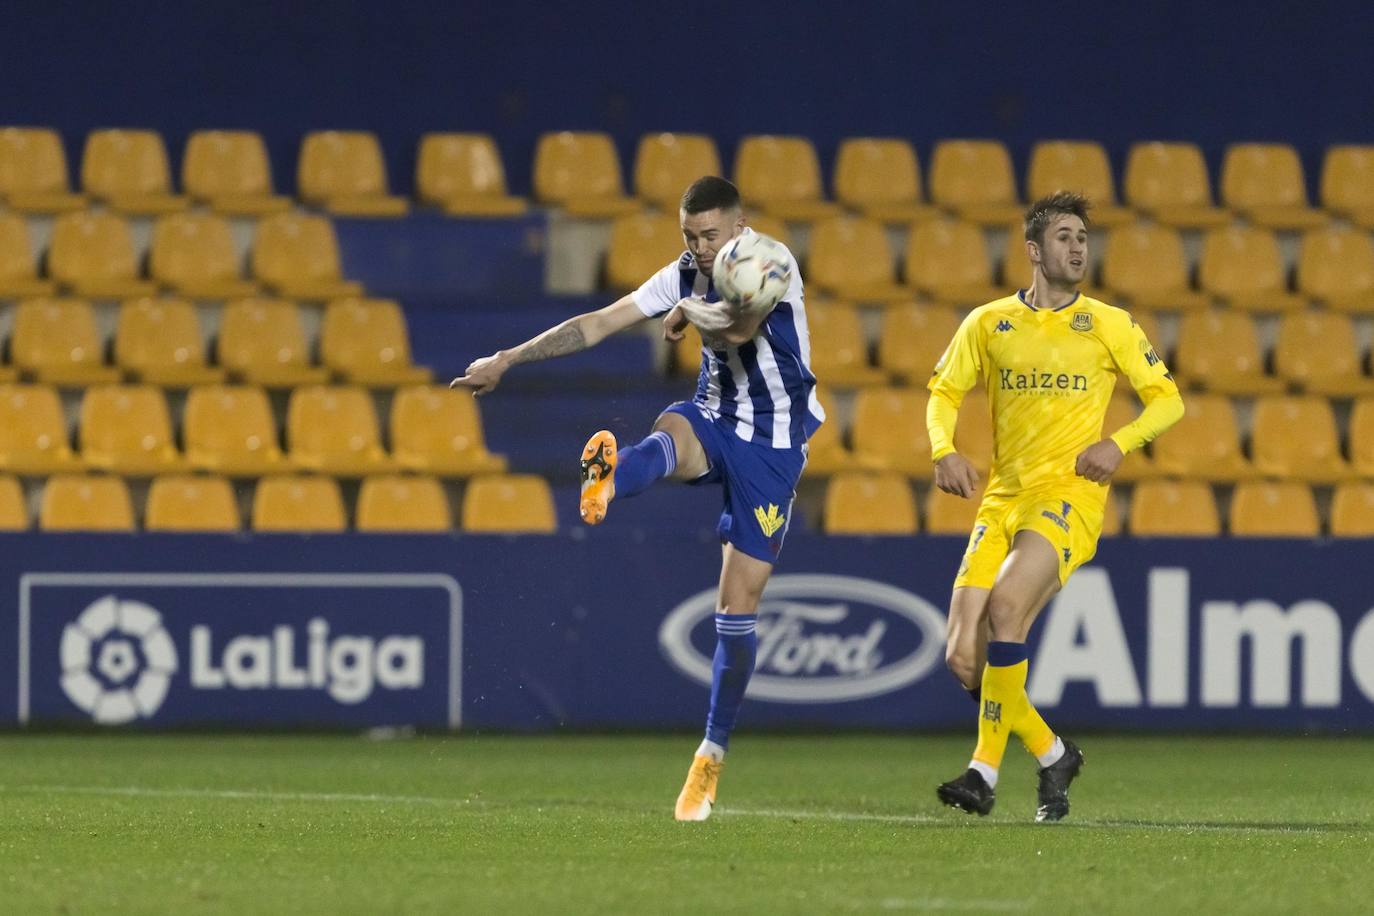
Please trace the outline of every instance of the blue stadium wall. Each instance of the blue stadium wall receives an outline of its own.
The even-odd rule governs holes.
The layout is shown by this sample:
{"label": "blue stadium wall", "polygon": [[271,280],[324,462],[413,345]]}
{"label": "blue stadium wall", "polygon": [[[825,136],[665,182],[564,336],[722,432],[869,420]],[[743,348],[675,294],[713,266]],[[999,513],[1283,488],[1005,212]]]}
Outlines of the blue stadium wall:
{"label": "blue stadium wall", "polygon": [[1372,141],[1374,17],[1363,3],[1332,0],[1262,7],[1232,2],[925,3],[884,0],[800,4],[571,2],[266,3],[80,3],[21,0],[7,6],[0,83],[4,88],[3,122],[55,125],[75,152],[88,129],[105,126],[149,126],[163,130],[176,158],[189,131],[207,127],[254,128],[267,135],[277,183],[290,190],[300,136],[311,129],[372,129],[381,135],[395,188],[411,189],[417,138],[426,130],[480,130],[498,137],[515,190],[527,190],[535,139],[546,129],[610,130],[627,162],[641,133],[658,130],[701,131],[717,137],[728,164],[738,137],[750,133],[797,133],[817,141],[826,167],[841,137],[891,134],[912,139],[924,155],[943,136],[999,137],[1011,145],[1020,165],[1036,139],[1087,137],[1105,142],[1119,167],[1130,141],[1186,138],[1202,145],[1215,171],[1225,144],[1239,140],[1287,141],[1300,147],[1309,176],[1315,176],[1323,147],[1335,142]]}

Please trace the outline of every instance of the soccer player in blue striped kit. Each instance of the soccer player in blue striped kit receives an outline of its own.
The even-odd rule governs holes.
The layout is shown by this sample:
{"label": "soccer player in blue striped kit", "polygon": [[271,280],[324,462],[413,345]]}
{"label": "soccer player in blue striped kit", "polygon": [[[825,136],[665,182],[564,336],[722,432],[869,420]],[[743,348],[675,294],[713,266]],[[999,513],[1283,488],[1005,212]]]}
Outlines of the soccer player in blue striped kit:
{"label": "soccer player in blue striped kit", "polygon": [[801,280],[794,259],[790,286],[782,300],[764,313],[752,313],[722,301],[711,282],[715,257],[730,240],[748,231],[738,190],[722,177],[699,178],[683,194],[679,216],[687,250],[630,294],[600,310],[578,315],[511,349],[476,360],[451,385],[470,387],[478,396],[491,391],[511,366],[584,350],[616,332],[661,316],[666,339],[680,340],[689,322],[703,332],[702,364],[694,400],[672,404],[658,418],[649,437],[622,450],[609,430],[596,432],[583,449],[581,515],[588,524],[600,524],[612,499],[634,496],[665,476],[692,485],[721,484],[726,502],[718,527],[723,549],[716,617],[717,643],[706,735],[696,753],[674,810],[677,820],[704,821],[712,810],[729,737],[755,665],[757,606],[785,539],[797,483],[806,460],[807,441],[824,420],[810,366],[810,343]]}

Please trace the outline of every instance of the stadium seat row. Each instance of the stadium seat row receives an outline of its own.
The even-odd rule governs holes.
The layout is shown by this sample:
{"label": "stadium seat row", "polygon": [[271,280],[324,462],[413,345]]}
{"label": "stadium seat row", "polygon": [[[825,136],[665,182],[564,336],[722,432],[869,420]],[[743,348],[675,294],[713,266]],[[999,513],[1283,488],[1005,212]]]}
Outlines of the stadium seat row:
{"label": "stadium seat row", "polygon": [[[1354,322],[1347,315],[1318,311],[1288,313],[1279,324],[1270,374],[1252,317],[1219,308],[1184,315],[1177,327],[1177,342],[1171,353],[1161,342],[1157,320],[1151,312],[1132,312],[1184,388],[1236,395],[1272,395],[1289,391],[1343,398],[1374,394],[1374,379],[1363,369],[1369,360],[1361,352]],[[813,369],[823,384],[840,388],[894,384],[924,385],[963,318],[961,310],[940,306],[909,305],[884,311],[875,345],[871,348],[857,308],[833,303],[810,303],[807,310]],[[696,375],[701,363],[701,339],[692,330],[675,347],[674,360],[681,375]]]}
{"label": "stadium seat row", "polygon": [[[824,530],[831,534],[913,534],[920,530],[916,499],[906,478],[894,473],[847,472],[830,478],[825,495]],[[1205,481],[1144,480],[1132,488],[1127,528],[1133,536],[1215,537],[1222,533],[1221,518],[1213,490]],[[1233,536],[1316,537],[1323,532],[1311,488],[1301,482],[1245,481],[1237,485],[1231,499],[1227,529]],[[1341,484],[1334,492],[1328,532],[1335,537],[1374,537],[1374,483],[1355,481]],[[932,487],[924,503],[925,532],[966,535],[973,527],[979,501],[952,496]],[[1103,535],[1112,536],[1122,533],[1122,519],[1115,499],[1108,499]]]}
{"label": "stadium seat row", "polygon": [[[1179,232],[1168,227],[1149,223],[1127,223],[1110,230],[1101,246],[1100,288],[1088,291],[1124,307],[1193,311],[1213,303],[1256,312],[1287,312],[1315,302],[1340,311],[1374,314],[1374,239],[1365,231],[1333,225],[1306,231],[1301,240],[1292,290],[1279,245],[1272,231],[1253,227],[1230,226],[1210,230],[1205,236],[1194,285]],[[1014,241],[1008,248],[999,283],[983,230],[968,221],[937,219],[914,224],[908,233],[900,271],[882,224],[869,218],[833,217],[814,224],[801,266],[809,292],[864,304],[887,305],[919,301],[974,306],[1006,294],[1029,280],[1029,263]],[[612,224],[606,264],[607,285],[618,290],[631,289],[682,252],[683,244],[675,216],[646,212],[619,217]],[[750,219],[757,230],[789,241],[785,226],[765,219]],[[1013,241],[1023,237],[1019,222],[1010,228]]]}
{"label": "stadium seat row", "polygon": [[[944,209],[980,223],[1003,225],[1016,217],[1020,203],[1009,152],[998,140],[944,140],[934,146],[929,177],[931,207],[926,201],[914,146],[901,139],[849,138],[839,146],[833,180],[835,203],[825,199],[817,154],[809,139],[753,135],[740,141],[733,174],[750,204],[785,220],[809,221],[836,213],[840,205],[883,221],[908,222]],[[155,131],[108,129],[89,134],[81,158],[81,195],[71,193],[63,145],[55,131],[41,128],[0,129],[0,194],[15,210],[53,212],[82,207],[89,196],[129,213],[157,213],[184,208],[193,199],[226,213],[257,215],[289,208],[291,202],[275,193],[262,137],[250,131],[195,131],[187,142],[182,164],[183,195],[174,195],[165,144]],[[374,134],[358,131],[323,131],[306,134],[299,153],[297,182],[302,200],[344,215],[388,216],[406,213],[409,202],[389,193],[382,151]],[[581,216],[614,217],[640,206],[625,194],[619,156],[608,134],[564,131],[542,136],[535,152],[534,183],[537,200]],[[524,211],[526,203],[507,194],[503,168],[493,140],[486,134],[425,134],[417,154],[417,197],[457,215],[505,216]],[[1231,220],[1231,212],[1213,205],[1211,182],[1200,149],[1189,143],[1140,142],[1131,148],[1123,185],[1128,206],[1170,225],[1208,228]],[[1310,228],[1329,217],[1309,207],[1301,161],[1292,146],[1243,142],[1227,149],[1220,176],[1222,204],[1255,224],[1282,229]],[[1033,148],[1025,184],[1028,198],[1069,186],[1090,194],[1104,225],[1132,218],[1129,209],[1118,206],[1111,166],[1102,145],[1093,142],[1046,141]],[[640,140],[634,167],[635,194],[652,205],[673,208],[686,184],[703,174],[723,174],[715,141],[701,134],[648,134]],[[1321,203],[1329,212],[1374,228],[1374,147],[1341,145],[1328,148],[1321,175]]]}
{"label": "stadium seat row", "polygon": [[[1127,481],[1164,476],[1225,483],[1267,476],[1322,484],[1374,476],[1374,396],[1356,400],[1349,422],[1349,459],[1342,454],[1336,420],[1327,400],[1316,397],[1265,396],[1255,401],[1248,459],[1242,449],[1238,423],[1230,399],[1216,394],[1193,394],[1187,397],[1188,410],[1183,419],[1144,451],[1129,455],[1114,480]],[[822,389],[818,394],[832,421],[823,425],[811,442],[807,473],[816,475],[835,474],[851,468],[896,472],[923,480],[931,479],[932,470],[925,418],[928,394],[920,389],[867,388],[857,394],[847,443],[829,392]],[[985,394],[975,389],[964,399],[956,431],[956,447],[985,474],[991,466],[993,454],[991,419]],[[1141,409],[1133,396],[1118,390],[1109,404],[1103,433],[1124,427]]]}
{"label": "stadium seat row", "polygon": [[[348,528],[347,515],[339,483],[331,477],[301,474],[275,474],[258,479],[253,492],[250,527],[257,532],[342,532]],[[469,532],[550,533],[557,529],[552,494],[544,479],[530,475],[489,474],[473,478],[464,488],[460,512],[461,529]],[[151,532],[228,532],[241,530],[242,522],[233,486],[227,478],[214,475],[170,474],[154,478],[148,490],[143,528]],[[44,483],[38,519],[40,531],[133,531],[137,525],[129,486],[118,476],[63,473],[52,476]],[[445,532],[453,529],[453,516],[445,489],[435,477],[421,475],[384,474],[365,478],[358,493],[356,530],[378,532]],[[0,531],[27,530],[29,520],[22,489],[15,477],[0,474]]]}
{"label": "stadium seat row", "polygon": [[[279,295],[314,301],[362,294],[362,285],[342,278],[338,243],[328,218],[293,212],[274,215],[257,224],[250,262],[253,280],[244,279],[228,223],[209,213],[176,213],[160,217],[154,227],[148,255],[148,276],[144,278],[129,226],[123,218],[108,211],[79,211],[60,215],[54,222],[50,245],[42,259],[35,256],[24,220],[14,214],[0,214],[0,297],[49,295],[56,291],[98,298],[119,298],[151,294],[161,288],[194,298],[215,299],[253,295],[263,288]],[[39,277],[38,262],[46,262],[46,277]]]}
{"label": "stadium seat row", "polygon": [[199,385],[189,391],[181,420],[183,448],[178,448],[164,391],[151,385],[93,385],[83,392],[78,423],[79,450],[72,449],[58,392],[48,385],[0,385],[0,472],[36,476],[81,469],[102,470],[134,476],[151,476],[172,471],[196,469],[237,477],[252,477],[288,470],[306,470],[353,477],[394,470],[408,470],[450,477],[505,470],[505,458],[487,452],[474,398],[441,386],[416,385],[397,390],[389,415],[390,451],[384,450],[373,400],[365,389],[353,386],[305,385],[291,391],[285,426],[286,449],[282,449],[267,392],[255,386]]}
{"label": "stadium seat row", "polygon": [[126,380],[176,387],[231,379],[276,388],[336,380],[381,387],[430,381],[431,370],[412,365],[404,313],[392,300],[348,298],[331,302],[325,307],[319,342],[321,365],[312,365],[310,351],[295,303],[284,300],[249,298],[230,301],[221,308],[215,346],[217,365],[207,365],[205,341],[195,307],[185,299],[140,297],[121,303],[113,344],[114,366],[104,362],[105,349],[91,304],[79,299],[29,299],[15,305],[9,350],[12,364],[0,366],[0,382],[20,378],[69,387]]}

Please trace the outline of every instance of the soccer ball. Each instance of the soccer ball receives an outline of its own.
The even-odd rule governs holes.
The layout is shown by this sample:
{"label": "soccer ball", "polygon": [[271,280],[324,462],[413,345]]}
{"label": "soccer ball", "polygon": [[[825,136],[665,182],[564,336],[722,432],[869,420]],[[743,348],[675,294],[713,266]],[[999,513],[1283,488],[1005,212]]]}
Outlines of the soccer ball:
{"label": "soccer ball", "polygon": [[752,232],[733,238],[717,253],[714,263],[712,279],[717,292],[734,309],[746,314],[761,314],[770,311],[786,294],[791,282],[793,266],[790,255],[785,246],[768,236]]}

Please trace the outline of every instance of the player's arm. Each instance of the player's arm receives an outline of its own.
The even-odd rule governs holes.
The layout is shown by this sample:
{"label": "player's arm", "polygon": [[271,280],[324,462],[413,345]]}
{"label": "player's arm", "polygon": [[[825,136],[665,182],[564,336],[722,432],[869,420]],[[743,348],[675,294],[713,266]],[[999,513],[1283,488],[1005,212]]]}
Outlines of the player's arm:
{"label": "player's arm", "polygon": [[1134,420],[1084,451],[1077,458],[1076,473],[1090,480],[1104,483],[1114,473],[1126,454],[1150,442],[1178,421],[1185,412],[1184,403],[1172,375],[1145,336],[1140,326],[1131,321],[1113,329],[1109,341],[1109,348],[1117,367],[1128,379],[1144,404],[1144,409]]}
{"label": "player's arm", "polygon": [[577,352],[594,346],[610,335],[643,321],[647,317],[636,304],[631,294],[601,309],[577,315],[516,346],[476,360],[467,367],[464,375],[453,380],[449,387],[470,387],[475,395],[486,394],[495,388],[506,371],[513,366]]}
{"label": "player's arm", "polygon": [[966,498],[973,496],[978,486],[979,476],[972,464],[955,450],[954,436],[959,408],[966,393],[976,384],[983,373],[986,362],[986,341],[981,328],[980,314],[976,310],[964,320],[936,367],[928,386],[931,393],[927,410],[927,427],[932,449],[935,485],[946,492]]}

